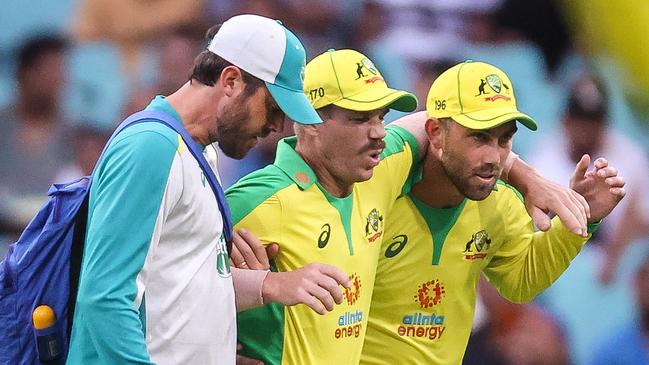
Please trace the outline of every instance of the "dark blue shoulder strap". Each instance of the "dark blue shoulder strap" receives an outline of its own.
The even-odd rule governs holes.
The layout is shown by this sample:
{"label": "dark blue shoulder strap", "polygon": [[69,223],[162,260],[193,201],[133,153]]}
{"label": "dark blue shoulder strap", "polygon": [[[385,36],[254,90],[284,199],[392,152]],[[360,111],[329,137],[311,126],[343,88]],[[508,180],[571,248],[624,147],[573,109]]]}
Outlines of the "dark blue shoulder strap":
{"label": "dark blue shoulder strap", "polygon": [[232,220],[230,211],[223,190],[216,177],[211,167],[205,158],[202,151],[199,150],[197,144],[194,140],[188,133],[182,123],[173,116],[166,112],[154,110],[144,110],[131,115],[119,125],[113,133],[109,141],[104,149],[104,152],[112,139],[124,129],[131,125],[143,122],[158,122],[167,126],[180,134],[186,145],[194,157],[198,162],[204,173],[216,198],[223,220],[223,233],[227,244],[228,252],[231,252],[232,236]]}

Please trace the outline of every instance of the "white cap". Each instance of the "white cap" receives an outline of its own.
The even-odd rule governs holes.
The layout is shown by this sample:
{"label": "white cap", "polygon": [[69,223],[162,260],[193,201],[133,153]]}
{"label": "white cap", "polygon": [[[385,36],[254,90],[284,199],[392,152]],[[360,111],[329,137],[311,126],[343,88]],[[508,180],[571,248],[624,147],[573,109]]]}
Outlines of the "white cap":
{"label": "white cap", "polygon": [[294,34],[284,27],[281,22],[257,15],[246,14],[233,17],[224,22],[221,27],[208,46],[208,50],[216,54],[239,68],[264,81],[275,101],[288,117],[301,124],[315,124],[323,122],[313,107],[306,97],[303,90],[304,70],[306,62],[306,55],[304,47]]}

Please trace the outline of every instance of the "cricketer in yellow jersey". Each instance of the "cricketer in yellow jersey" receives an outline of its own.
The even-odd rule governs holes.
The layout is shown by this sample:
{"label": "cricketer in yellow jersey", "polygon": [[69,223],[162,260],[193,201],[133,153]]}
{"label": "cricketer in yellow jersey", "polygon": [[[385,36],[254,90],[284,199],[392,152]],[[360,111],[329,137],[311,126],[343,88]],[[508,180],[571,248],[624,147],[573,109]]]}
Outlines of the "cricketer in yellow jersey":
{"label": "cricketer in yellow jersey", "polygon": [[[345,302],[322,317],[303,306],[287,307],[272,305],[239,314],[239,339],[244,345],[244,355],[262,359],[268,364],[356,364],[360,359],[377,262],[383,238],[386,213],[401,194],[409,189],[410,170],[427,146],[423,125],[419,117],[384,129],[382,119],[389,108],[412,111],[417,103],[411,94],[389,88],[372,62],[359,52],[348,50],[331,50],[315,58],[306,67],[305,92],[326,122],[316,128],[296,128],[296,136],[279,142],[275,163],[243,178],[226,193],[238,228],[244,228],[256,234],[264,244],[276,242],[282,247],[275,261],[275,271],[297,270],[313,261],[337,266],[349,274],[352,288],[345,290]],[[520,176],[519,183],[528,189],[529,198],[542,209],[550,209],[572,220],[575,231],[585,230],[586,202],[542,180],[523,163],[516,159],[511,174]],[[252,250],[233,250],[234,265],[244,261],[249,268],[255,258]],[[313,288],[314,295],[321,289]]]}
{"label": "cricketer in yellow jersey", "polygon": [[[439,76],[431,86],[426,105],[428,117],[425,126],[430,145],[423,163],[422,178],[407,195],[400,197],[386,217],[385,236],[380,256],[361,364],[461,364],[471,328],[479,278],[482,272],[504,297],[514,302],[527,302],[553,283],[570,264],[588,238],[573,234],[557,219],[547,232],[536,232],[520,195],[514,188],[498,180],[503,161],[510,152],[517,122],[534,131],[537,126],[531,118],[517,110],[513,85],[504,72],[489,64],[467,61],[451,68]],[[591,158],[586,154],[578,164],[570,186],[584,195],[590,205],[589,234],[624,196],[624,179],[603,159],[597,159],[592,170],[586,172]]]}

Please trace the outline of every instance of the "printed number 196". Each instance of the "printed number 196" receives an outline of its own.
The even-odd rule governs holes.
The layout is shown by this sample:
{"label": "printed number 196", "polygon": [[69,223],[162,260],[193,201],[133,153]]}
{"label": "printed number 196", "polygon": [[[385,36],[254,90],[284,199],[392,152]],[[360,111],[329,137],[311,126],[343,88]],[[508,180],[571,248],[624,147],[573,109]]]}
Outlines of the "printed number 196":
{"label": "printed number 196", "polygon": [[435,106],[436,110],[445,110],[446,106],[446,100],[436,100],[435,102]]}

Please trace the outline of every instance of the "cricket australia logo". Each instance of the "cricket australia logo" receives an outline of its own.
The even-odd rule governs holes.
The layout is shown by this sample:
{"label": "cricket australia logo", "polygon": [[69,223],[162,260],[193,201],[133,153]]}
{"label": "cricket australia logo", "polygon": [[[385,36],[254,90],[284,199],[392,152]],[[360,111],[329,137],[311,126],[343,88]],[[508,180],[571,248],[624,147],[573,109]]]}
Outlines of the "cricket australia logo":
{"label": "cricket australia logo", "polygon": [[480,80],[480,84],[478,87],[478,94],[475,96],[488,95],[493,93],[486,89],[487,85],[494,93],[495,91],[496,95],[491,96],[487,96],[483,99],[486,101],[495,101],[501,99],[507,101],[511,100],[511,97],[502,94],[503,89],[506,94],[510,94],[510,87],[502,81],[502,80],[498,75],[494,74],[491,74]]}
{"label": "cricket australia logo", "polygon": [[366,219],[365,234],[367,239],[369,243],[373,243],[381,237],[383,233],[383,217],[375,207],[369,214]]}
{"label": "cricket australia logo", "polygon": [[486,252],[489,248],[492,241],[491,240],[486,230],[480,230],[472,235],[471,239],[466,243],[465,249],[463,252],[465,260],[470,260],[483,259],[487,256],[487,252]]}
{"label": "cricket australia logo", "polygon": [[[363,58],[360,62],[356,62],[356,72],[357,76],[356,80],[363,78],[366,84],[372,84],[376,82],[381,82],[385,83],[384,79],[380,75],[377,69],[371,60],[367,58]],[[369,72],[369,74],[365,74],[365,70]]]}
{"label": "cricket australia logo", "polygon": [[229,262],[229,255],[228,255],[226,243],[222,234],[219,240],[218,240],[216,249],[217,255],[217,271],[219,276],[225,278],[230,277],[231,275],[230,267]]}

